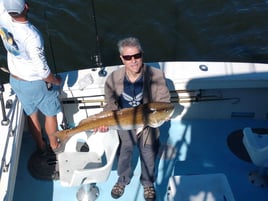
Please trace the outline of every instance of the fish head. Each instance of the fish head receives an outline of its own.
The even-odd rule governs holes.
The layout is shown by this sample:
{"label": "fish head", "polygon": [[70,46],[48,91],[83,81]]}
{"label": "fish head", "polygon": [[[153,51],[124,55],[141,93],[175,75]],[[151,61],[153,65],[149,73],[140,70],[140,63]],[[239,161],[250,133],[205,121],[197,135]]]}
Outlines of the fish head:
{"label": "fish head", "polygon": [[145,118],[148,126],[155,128],[159,127],[165,122],[169,120],[173,114],[175,109],[173,104],[169,103],[161,102],[151,102],[153,103],[148,103],[146,107],[146,111]]}

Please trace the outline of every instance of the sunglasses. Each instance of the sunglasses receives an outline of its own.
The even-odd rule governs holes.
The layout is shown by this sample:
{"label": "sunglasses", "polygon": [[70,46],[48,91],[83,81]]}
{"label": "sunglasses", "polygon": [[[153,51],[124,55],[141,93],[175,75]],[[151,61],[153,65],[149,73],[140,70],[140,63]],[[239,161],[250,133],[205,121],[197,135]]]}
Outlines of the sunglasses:
{"label": "sunglasses", "polygon": [[125,55],[123,56],[122,54],[123,59],[126,60],[131,60],[133,56],[135,60],[136,59],[140,59],[142,57],[142,53],[141,52],[133,55]]}

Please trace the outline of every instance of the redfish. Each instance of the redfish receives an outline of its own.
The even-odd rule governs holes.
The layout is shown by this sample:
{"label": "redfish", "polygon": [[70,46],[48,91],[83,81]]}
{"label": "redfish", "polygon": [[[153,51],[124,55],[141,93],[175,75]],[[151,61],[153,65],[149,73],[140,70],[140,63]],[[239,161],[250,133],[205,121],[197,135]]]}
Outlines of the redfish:
{"label": "redfish", "polygon": [[136,107],[131,108],[127,108],[119,110],[114,110],[104,111],[97,114],[92,115],[85,119],[80,121],[78,125],[75,127],[68,129],[56,132],[54,135],[62,142],[67,141],[71,137],[79,132],[86,131],[101,127],[102,126],[106,126],[110,128],[108,129],[125,130],[139,129],[148,126],[155,128],[161,126],[165,121],[169,120],[174,112],[174,105],[170,103],[158,102],[152,102],[147,104],[142,104]]}

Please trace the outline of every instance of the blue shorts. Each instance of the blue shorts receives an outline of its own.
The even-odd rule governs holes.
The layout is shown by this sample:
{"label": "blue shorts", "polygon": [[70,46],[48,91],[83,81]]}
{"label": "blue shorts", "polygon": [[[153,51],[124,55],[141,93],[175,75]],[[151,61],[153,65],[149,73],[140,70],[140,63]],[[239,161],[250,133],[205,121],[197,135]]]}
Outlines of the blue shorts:
{"label": "blue shorts", "polygon": [[44,115],[49,116],[54,116],[61,111],[61,107],[60,102],[58,98],[59,93],[55,90],[48,90],[46,84],[43,80],[33,81],[26,81],[17,79],[11,76],[10,77],[10,83],[12,88],[16,94],[18,98],[21,103],[24,110],[27,115],[30,115],[38,111],[38,110],[42,112]]}

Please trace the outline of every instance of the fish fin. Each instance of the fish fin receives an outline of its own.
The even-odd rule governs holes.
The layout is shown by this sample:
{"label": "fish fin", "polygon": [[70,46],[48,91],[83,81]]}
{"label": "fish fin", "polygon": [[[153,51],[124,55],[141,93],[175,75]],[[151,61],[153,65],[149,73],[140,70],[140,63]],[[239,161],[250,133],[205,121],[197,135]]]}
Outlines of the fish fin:
{"label": "fish fin", "polygon": [[91,123],[92,121],[100,118],[104,118],[112,115],[112,112],[110,111],[102,111],[102,112],[92,115],[80,121],[78,125],[81,126],[83,124]]}

